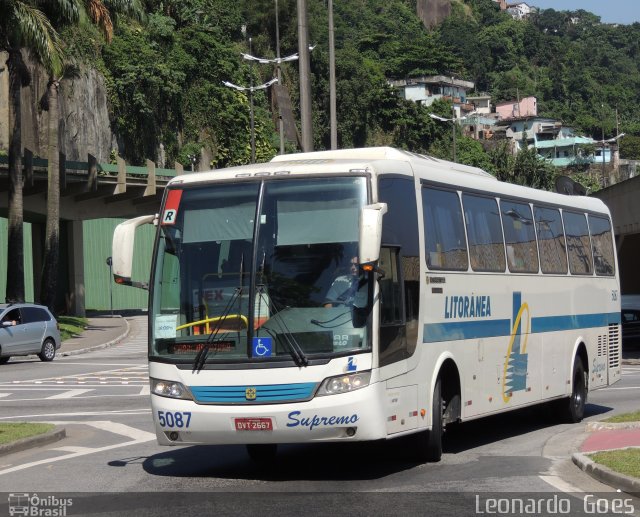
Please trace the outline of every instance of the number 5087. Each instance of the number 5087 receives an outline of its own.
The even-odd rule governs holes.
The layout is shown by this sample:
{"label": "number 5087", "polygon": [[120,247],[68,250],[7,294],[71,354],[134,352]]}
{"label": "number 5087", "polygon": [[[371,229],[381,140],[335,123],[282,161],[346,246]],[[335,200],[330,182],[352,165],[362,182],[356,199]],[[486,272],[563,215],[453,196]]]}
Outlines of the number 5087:
{"label": "number 5087", "polygon": [[159,424],[163,427],[174,428],[188,428],[190,424],[191,416],[191,412],[178,412],[162,411],[158,411],[157,414]]}

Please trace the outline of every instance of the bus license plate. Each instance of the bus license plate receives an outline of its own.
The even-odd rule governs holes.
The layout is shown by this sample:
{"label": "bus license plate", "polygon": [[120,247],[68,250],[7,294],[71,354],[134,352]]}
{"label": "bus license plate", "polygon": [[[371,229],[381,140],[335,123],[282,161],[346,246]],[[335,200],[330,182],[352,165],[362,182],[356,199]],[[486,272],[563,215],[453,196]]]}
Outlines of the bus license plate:
{"label": "bus license plate", "polygon": [[234,418],[235,426],[236,431],[269,431],[273,430],[272,422],[271,418]]}

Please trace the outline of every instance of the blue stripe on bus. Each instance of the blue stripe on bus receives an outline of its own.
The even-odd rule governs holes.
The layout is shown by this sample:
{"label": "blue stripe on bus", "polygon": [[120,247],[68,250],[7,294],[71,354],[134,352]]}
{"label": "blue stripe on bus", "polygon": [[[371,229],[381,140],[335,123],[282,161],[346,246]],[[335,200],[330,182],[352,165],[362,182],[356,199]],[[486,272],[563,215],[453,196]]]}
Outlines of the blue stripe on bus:
{"label": "blue stripe on bus", "polygon": [[[507,336],[511,335],[511,320],[507,319],[491,320],[455,322],[424,324],[423,343]],[[531,333],[537,333],[570,330],[585,328],[603,327],[612,324],[621,324],[621,313],[598,313],[592,314],[540,317],[532,318]]]}
{"label": "blue stripe on bus", "polygon": [[429,324],[425,324],[424,331],[423,342],[427,343],[454,340],[459,340],[509,335],[511,330],[511,323],[509,319],[504,319],[500,320],[490,320],[459,322]]}
{"label": "blue stripe on bus", "polygon": [[610,324],[621,324],[621,317],[620,313],[598,313],[596,314],[568,315],[562,316],[538,317],[532,318],[532,325],[531,329],[532,333],[548,332],[579,329],[584,328],[604,327]]}

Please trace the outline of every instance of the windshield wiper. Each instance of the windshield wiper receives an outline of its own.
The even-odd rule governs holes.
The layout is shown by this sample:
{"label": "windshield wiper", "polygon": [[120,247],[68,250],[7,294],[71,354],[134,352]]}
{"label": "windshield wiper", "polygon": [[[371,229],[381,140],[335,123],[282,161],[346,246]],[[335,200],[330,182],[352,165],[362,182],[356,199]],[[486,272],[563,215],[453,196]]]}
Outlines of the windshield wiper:
{"label": "windshield wiper", "polygon": [[[210,347],[230,312],[235,300],[240,297],[240,301],[243,290],[244,255],[244,252],[241,256],[239,273],[240,277],[239,286],[235,290],[229,301],[225,307],[222,315],[208,337],[206,342],[201,350],[199,351],[194,360],[192,373],[201,371],[205,363]],[[240,315],[241,313],[241,303],[240,305]]]}
{"label": "windshield wiper", "polygon": [[[275,300],[271,299],[272,305],[276,311],[269,321],[275,322],[279,328],[279,332],[283,337],[284,344],[297,366],[308,366],[309,362],[305,354],[292,333],[287,327],[281,314],[284,309],[279,309],[276,304]],[[264,285],[260,284],[257,288],[258,293],[261,301],[264,294]],[[268,304],[268,301],[265,297],[264,299]],[[268,329],[263,329],[268,332]]]}
{"label": "windshield wiper", "polygon": [[221,317],[219,319],[209,335],[206,342],[201,350],[199,351],[194,360],[192,373],[197,371],[199,372],[203,367],[210,348],[220,329],[226,320],[235,301],[242,293],[242,287],[237,287],[226,306]]}

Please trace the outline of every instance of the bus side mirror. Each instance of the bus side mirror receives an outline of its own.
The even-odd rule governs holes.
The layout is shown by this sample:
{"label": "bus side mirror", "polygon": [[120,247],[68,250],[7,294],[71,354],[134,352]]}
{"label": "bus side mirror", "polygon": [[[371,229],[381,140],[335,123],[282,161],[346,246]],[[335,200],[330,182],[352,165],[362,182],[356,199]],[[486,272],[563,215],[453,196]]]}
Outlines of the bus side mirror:
{"label": "bus side mirror", "polygon": [[149,216],[142,216],[128,220],[118,225],[114,232],[112,244],[112,268],[114,280],[117,284],[131,286],[143,289],[148,289],[148,284],[143,282],[137,282],[132,280],[133,253],[134,253],[135,232],[138,227],[143,225],[152,223],[156,216],[151,215]]}
{"label": "bus side mirror", "polygon": [[378,203],[365,206],[361,209],[360,215],[359,228],[359,262],[361,266],[370,264],[375,266],[379,259],[382,233],[382,222],[383,216],[387,211],[387,203]]}

